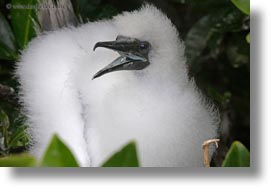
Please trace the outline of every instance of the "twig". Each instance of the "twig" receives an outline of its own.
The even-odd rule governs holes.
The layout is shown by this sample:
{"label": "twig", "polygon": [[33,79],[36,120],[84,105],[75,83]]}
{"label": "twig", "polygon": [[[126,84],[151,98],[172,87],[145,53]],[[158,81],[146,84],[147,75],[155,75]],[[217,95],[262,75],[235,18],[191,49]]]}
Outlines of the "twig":
{"label": "twig", "polygon": [[210,167],[209,154],[209,146],[211,143],[215,143],[216,148],[218,148],[218,141],[219,143],[220,139],[210,139],[205,141],[204,141],[202,145],[204,157],[204,167]]}

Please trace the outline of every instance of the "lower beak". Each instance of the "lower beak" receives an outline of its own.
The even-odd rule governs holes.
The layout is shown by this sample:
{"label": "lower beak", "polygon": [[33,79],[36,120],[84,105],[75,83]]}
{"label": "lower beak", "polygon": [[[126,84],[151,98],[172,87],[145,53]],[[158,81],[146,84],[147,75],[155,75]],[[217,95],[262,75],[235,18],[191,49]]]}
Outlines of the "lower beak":
{"label": "lower beak", "polygon": [[94,50],[99,47],[102,47],[110,49],[117,51],[120,55],[120,56],[111,63],[99,71],[94,75],[92,79],[98,78],[99,77],[107,73],[124,70],[139,70],[143,69],[147,66],[149,65],[148,59],[139,54],[136,50],[136,45],[137,45],[136,41],[114,41],[110,42],[99,42],[94,46]]}

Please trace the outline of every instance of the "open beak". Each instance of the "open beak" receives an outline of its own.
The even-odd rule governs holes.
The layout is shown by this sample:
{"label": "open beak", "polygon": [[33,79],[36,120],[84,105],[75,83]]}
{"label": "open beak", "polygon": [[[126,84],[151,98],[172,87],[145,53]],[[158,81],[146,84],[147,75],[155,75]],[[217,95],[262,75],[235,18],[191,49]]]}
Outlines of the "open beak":
{"label": "open beak", "polygon": [[99,47],[110,49],[117,51],[120,55],[119,57],[102,69],[95,74],[92,79],[98,78],[99,77],[107,73],[123,70],[139,70],[143,69],[147,66],[149,65],[148,58],[146,54],[140,50],[140,42],[139,40],[121,36],[120,40],[118,37],[115,41],[100,42],[96,43],[93,50],[94,50]]}

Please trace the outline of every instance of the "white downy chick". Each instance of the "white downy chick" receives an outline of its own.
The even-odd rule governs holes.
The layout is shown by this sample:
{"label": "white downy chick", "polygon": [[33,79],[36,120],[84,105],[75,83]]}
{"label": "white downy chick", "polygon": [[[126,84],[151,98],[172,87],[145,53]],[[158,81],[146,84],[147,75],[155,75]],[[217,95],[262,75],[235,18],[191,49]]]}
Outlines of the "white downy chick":
{"label": "white downy chick", "polygon": [[[145,5],[139,10],[131,12],[125,12],[109,20],[88,23],[76,28],[67,28],[43,34],[32,41],[24,52],[17,66],[16,74],[21,85],[20,98],[23,104],[29,127],[29,132],[33,141],[29,151],[38,157],[42,155],[52,135],[57,133],[75,155],[81,166],[99,166],[117,150],[127,143],[132,140],[136,141],[139,160],[141,166],[166,167],[186,167],[203,166],[203,158],[201,146],[204,140],[218,137],[217,131],[219,119],[216,109],[200,94],[193,81],[188,79],[186,60],[184,54],[184,43],[180,40],[176,29],[171,22],[162,12],[152,5]],[[211,149],[210,157],[215,150]]]}

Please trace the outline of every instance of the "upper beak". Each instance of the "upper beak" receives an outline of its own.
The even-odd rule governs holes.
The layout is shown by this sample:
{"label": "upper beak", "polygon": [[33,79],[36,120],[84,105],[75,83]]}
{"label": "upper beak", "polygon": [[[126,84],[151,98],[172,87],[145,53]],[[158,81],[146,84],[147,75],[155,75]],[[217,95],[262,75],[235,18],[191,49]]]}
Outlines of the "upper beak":
{"label": "upper beak", "polygon": [[94,79],[103,75],[114,71],[127,70],[140,70],[144,68],[149,65],[149,63],[147,57],[139,52],[138,49],[139,42],[140,41],[127,39],[127,40],[103,42],[100,42],[96,43],[93,50],[94,50],[99,47],[101,47],[111,49],[116,51],[121,55],[111,63],[99,71],[94,75],[92,79]]}

